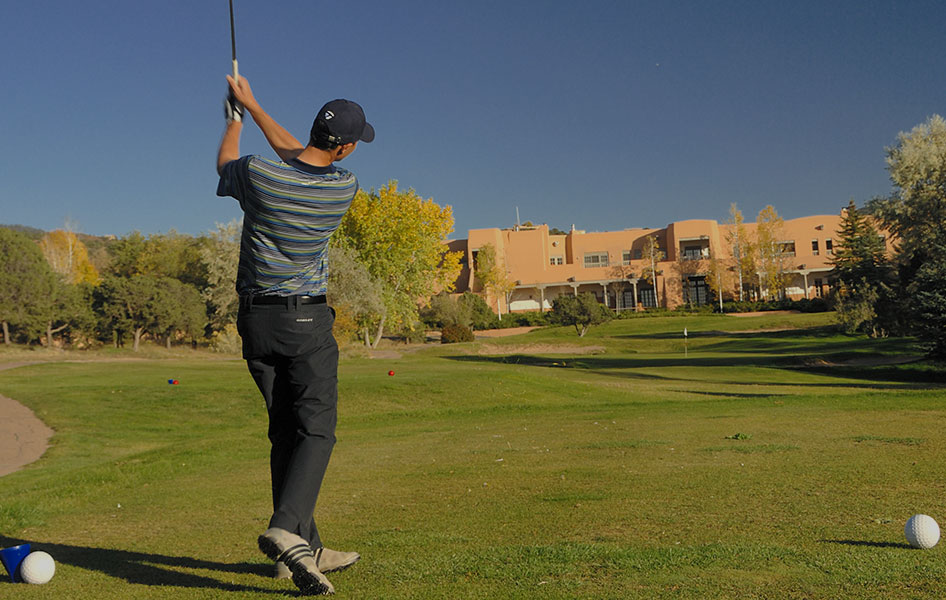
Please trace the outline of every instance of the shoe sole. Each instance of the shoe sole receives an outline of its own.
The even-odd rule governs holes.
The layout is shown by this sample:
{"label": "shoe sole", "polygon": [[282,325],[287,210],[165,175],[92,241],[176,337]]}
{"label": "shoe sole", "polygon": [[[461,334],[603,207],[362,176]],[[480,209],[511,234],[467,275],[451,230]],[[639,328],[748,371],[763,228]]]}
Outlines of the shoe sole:
{"label": "shoe sole", "polygon": [[[292,574],[292,581],[304,595],[328,595],[330,592],[329,587],[324,583],[314,574],[310,572],[300,563],[296,563],[294,568],[290,567]],[[261,535],[258,539],[258,545],[260,550],[269,558],[274,561],[278,560],[282,554],[275,542],[268,538]]]}

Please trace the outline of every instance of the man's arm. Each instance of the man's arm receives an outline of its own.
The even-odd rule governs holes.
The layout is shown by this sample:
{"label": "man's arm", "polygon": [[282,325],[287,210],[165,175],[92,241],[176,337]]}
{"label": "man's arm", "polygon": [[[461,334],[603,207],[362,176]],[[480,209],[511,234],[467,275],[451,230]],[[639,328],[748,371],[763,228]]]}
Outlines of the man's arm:
{"label": "man's arm", "polygon": [[233,120],[228,124],[218,151],[217,168],[218,175],[222,172],[224,165],[240,157],[239,152],[240,135],[242,130],[242,122]]}
{"label": "man's arm", "polygon": [[[260,129],[273,149],[280,158],[285,161],[291,160],[300,154],[305,147],[297,139],[264,111],[254,97],[249,84],[245,77],[241,76],[237,82],[232,76],[228,75],[227,80],[237,101],[243,104],[246,111],[250,113],[254,121]],[[224,138],[224,144],[230,131],[229,126]],[[236,135],[238,145],[239,129]],[[218,162],[218,169],[222,166]]]}

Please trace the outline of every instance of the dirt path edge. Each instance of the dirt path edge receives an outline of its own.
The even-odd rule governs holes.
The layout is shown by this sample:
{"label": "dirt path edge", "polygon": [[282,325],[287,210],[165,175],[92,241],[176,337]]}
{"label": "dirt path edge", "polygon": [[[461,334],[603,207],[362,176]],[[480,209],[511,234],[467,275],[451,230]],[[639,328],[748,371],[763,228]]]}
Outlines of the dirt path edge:
{"label": "dirt path edge", "polygon": [[[0,395],[0,476],[10,474],[39,459],[49,447],[49,441],[54,432],[34,414],[32,410],[10,398]],[[0,366],[0,370],[15,368],[30,363],[13,363]]]}

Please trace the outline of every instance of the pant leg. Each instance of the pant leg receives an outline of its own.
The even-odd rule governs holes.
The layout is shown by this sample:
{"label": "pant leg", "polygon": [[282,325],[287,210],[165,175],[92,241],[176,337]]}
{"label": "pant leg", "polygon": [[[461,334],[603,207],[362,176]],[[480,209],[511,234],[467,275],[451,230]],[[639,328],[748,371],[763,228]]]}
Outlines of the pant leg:
{"label": "pant leg", "polygon": [[261,359],[247,359],[247,366],[265,401],[269,420],[268,437],[271,443],[270,461],[273,504],[274,511],[278,504],[280,491],[283,485],[288,465],[294,449],[297,426],[292,411],[292,401],[287,383],[286,361],[272,357]]}
{"label": "pant leg", "polygon": [[337,346],[331,332],[334,316],[326,305],[304,305],[297,307],[254,307],[241,312],[238,322],[244,342],[244,353],[249,369],[266,401],[270,421],[269,436],[272,444],[271,459],[274,511],[270,524],[298,534],[317,547],[322,545],[312,514],[335,441],[335,427],[337,419]]}
{"label": "pant leg", "polygon": [[337,421],[337,377],[338,347],[331,333],[319,339],[319,343],[308,346],[288,363],[288,378],[293,400],[292,411],[297,428],[295,434],[294,449],[288,465],[271,525],[287,529],[294,524],[298,529],[297,533],[317,548],[322,545],[313,517],[317,499],[336,439],[335,432]]}

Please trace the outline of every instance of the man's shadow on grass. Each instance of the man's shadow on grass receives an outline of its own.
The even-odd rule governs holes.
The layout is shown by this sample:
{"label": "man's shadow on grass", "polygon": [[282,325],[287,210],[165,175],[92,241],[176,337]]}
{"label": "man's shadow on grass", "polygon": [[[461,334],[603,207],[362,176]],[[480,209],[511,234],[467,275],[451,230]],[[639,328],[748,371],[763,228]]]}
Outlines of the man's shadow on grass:
{"label": "man's shadow on grass", "polygon": [[283,595],[296,590],[277,590],[226,582],[207,576],[184,572],[179,569],[203,570],[241,575],[250,574],[268,577],[272,574],[272,564],[240,562],[231,564],[197,559],[190,557],[179,557],[115,549],[86,547],[19,539],[0,535],[0,549],[30,542],[32,549],[48,552],[58,563],[66,564],[86,570],[99,572],[138,585],[213,589],[236,592]]}

